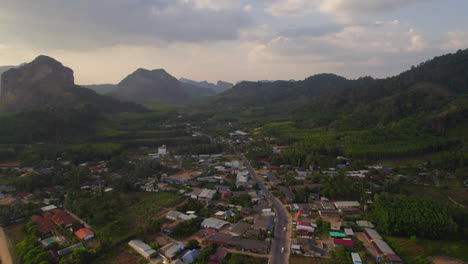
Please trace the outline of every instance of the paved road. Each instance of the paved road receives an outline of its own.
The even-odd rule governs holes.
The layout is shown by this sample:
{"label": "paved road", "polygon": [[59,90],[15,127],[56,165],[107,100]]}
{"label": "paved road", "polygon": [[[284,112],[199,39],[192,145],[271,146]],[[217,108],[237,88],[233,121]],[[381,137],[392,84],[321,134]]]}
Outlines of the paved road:
{"label": "paved road", "polygon": [[8,245],[8,241],[5,233],[2,227],[0,227],[0,259],[2,264],[13,264],[12,256],[11,256]]}
{"label": "paved road", "polygon": [[[270,251],[270,255],[269,264],[282,264],[289,263],[290,249],[290,239],[291,221],[290,216],[283,204],[274,196],[271,193],[260,179],[254,170],[251,166],[250,163],[242,153],[240,156],[243,161],[249,172],[257,182],[260,188],[264,194],[273,206],[276,213],[275,232],[275,237],[273,240]],[[284,248],[284,252],[281,252],[281,248]],[[287,232],[283,231],[286,227]]]}

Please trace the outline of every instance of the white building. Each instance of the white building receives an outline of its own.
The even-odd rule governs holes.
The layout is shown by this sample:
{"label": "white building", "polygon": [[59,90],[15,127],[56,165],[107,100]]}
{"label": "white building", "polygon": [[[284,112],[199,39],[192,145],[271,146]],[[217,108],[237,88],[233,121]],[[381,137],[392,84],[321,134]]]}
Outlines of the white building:
{"label": "white building", "polygon": [[157,252],[148,245],[142,241],[140,240],[132,240],[127,244],[131,247],[136,251],[142,256],[147,259],[150,259],[153,255],[157,253]]}
{"label": "white building", "polygon": [[163,156],[167,155],[167,149],[165,145],[162,145],[162,146],[158,148],[158,156]]}
{"label": "white building", "polygon": [[225,221],[214,218],[206,218],[201,224],[202,227],[207,229],[208,228],[212,229],[219,230],[225,226],[230,224],[229,223]]}
{"label": "white building", "polygon": [[353,259],[353,264],[363,264],[362,260],[359,255],[358,253],[351,253],[352,261]]}

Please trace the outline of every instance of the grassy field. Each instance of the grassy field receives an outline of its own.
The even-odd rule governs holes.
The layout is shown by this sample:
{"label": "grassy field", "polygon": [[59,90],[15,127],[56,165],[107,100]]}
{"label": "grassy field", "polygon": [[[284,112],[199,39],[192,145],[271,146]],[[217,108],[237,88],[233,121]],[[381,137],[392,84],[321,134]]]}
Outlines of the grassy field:
{"label": "grassy field", "polygon": [[420,258],[426,258],[432,256],[446,256],[458,259],[465,261],[468,261],[468,241],[444,241],[428,240],[420,239],[412,240],[407,238],[395,237],[386,237],[386,239],[396,252],[398,254],[405,260],[408,261],[414,260]]}

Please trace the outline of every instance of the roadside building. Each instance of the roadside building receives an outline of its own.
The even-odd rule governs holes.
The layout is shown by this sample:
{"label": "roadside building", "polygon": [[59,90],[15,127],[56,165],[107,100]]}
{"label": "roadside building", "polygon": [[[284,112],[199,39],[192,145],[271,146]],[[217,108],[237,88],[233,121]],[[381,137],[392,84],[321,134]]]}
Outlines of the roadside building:
{"label": "roadside building", "polygon": [[334,204],[337,209],[350,208],[356,207],[360,207],[360,203],[356,201],[338,201],[334,203]]}
{"label": "roadside building", "polygon": [[142,241],[140,240],[132,240],[127,244],[131,247],[136,251],[142,256],[146,259],[149,259],[157,253],[157,252],[148,245]]}
{"label": "roadside building", "polygon": [[241,221],[239,222],[233,226],[229,232],[231,235],[236,236],[241,236],[245,234],[250,227],[250,224]]}
{"label": "roadside building", "polygon": [[170,260],[174,260],[178,254],[179,255],[185,248],[186,246],[187,245],[181,242],[175,242],[170,244],[169,244],[161,248],[159,251],[163,257]]}
{"label": "roadside building", "polygon": [[219,219],[213,218],[206,218],[201,224],[202,228],[210,229],[219,230],[228,225],[229,225],[229,223],[225,221]]}

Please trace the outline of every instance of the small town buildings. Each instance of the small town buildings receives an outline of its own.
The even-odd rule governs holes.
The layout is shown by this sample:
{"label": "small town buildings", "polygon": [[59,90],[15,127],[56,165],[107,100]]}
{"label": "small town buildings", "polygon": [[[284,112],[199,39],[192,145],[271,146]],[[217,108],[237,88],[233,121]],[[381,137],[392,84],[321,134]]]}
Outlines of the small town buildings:
{"label": "small town buildings", "polygon": [[330,229],[333,230],[340,230],[342,225],[342,222],[340,221],[334,221],[330,222]]}
{"label": "small town buildings", "polygon": [[167,155],[167,149],[166,145],[162,145],[162,146],[158,148],[158,156],[162,157],[166,155]]}
{"label": "small town buildings", "polygon": [[178,211],[171,211],[166,214],[166,218],[175,221],[180,220],[184,220],[184,221],[196,218],[198,217],[194,214],[185,214]]}
{"label": "small town buildings", "polygon": [[94,238],[94,232],[88,228],[82,228],[80,229],[74,233],[79,239],[84,240],[88,240]]}
{"label": "small town buildings", "polygon": [[216,190],[207,189],[203,189],[199,195],[198,196],[199,199],[205,199],[212,200],[216,192]]}
{"label": "small town buildings", "polygon": [[131,247],[136,251],[142,256],[146,259],[149,259],[157,253],[157,252],[148,245],[142,241],[140,240],[132,240],[127,244]]}
{"label": "small town buildings", "polygon": [[183,255],[181,259],[186,263],[190,264],[193,263],[199,254],[201,252],[197,249],[193,249],[188,251]]}
{"label": "small town buildings", "polygon": [[254,230],[265,231],[263,232],[269,231],[273,228],[274,222],[274,218],[273,216],[269,216],[257,215],[255,217],[254,223],[252,227]]}
{"label": "small town buildings", "polygon": [[335,246],[341,246],[341,245],[349,247],[354,247],[354,242],[350,239],[341,239],[335,238],[334,240],[333,238],[333,242]]}
{"label": "small town buildings", "polygon": [[245,234],[250,227],[250,224],[241,221],[236,224],[230,229],[229,233],[234,236],[241,236]]}
{"label": "small town buildings", "polygon": [[344,231],[347,236],[354,236],[355,235],[352,229],[353,228],[344,228]]}
{"label": "small town buildings", "polygon": [[82,243],[78,243],[78,244],[73,245],[66,248],[62,249],[58,251],[57,250],[58,257],[59,255],[61,257],[69,254],[74,251],[73,250],[81,248],[81,249],[85,249],[85,248]]}
{"label": "small town buildings", "polygon": [[371,222],[364,220],[358,220],[360,221],[356,221],[357,225],[364,228],[373,228],[375,227],[374,224],[371,223]]}
{"label": "small town buildings", "polygon": [[356,201],[338,201],[334,203],[334,204],[337,209],[347,208],[360,207],[360,203]]}
{"label": "small town buildings", "polygon": [[361,258],[358,253],[353,253],[355,252],[351,253],[351,257],[352,257],[353,264],[363,264],[363,262]]}
{"label": "small town buildings", "polygon": [[42,213],[43,212],[47,212],[52,211],[58,208],[54,205],[47,205],[49,206],[45,206],[41,208]]}
{"label": "small town buildings", "polygon": [[206,218],[201,224],[202,228],[218,230],[222,229],[224,227],[230,224],[227,222],[219,219],[213,218]]}
{"label": "small town buildings", "polygon": [[172,260],[174,260],[176,256],[180,254],[185,248],[186,246],[187,245],[181,242],[174,242],[163,247],[159,250],[162,256],[167,259]]}

